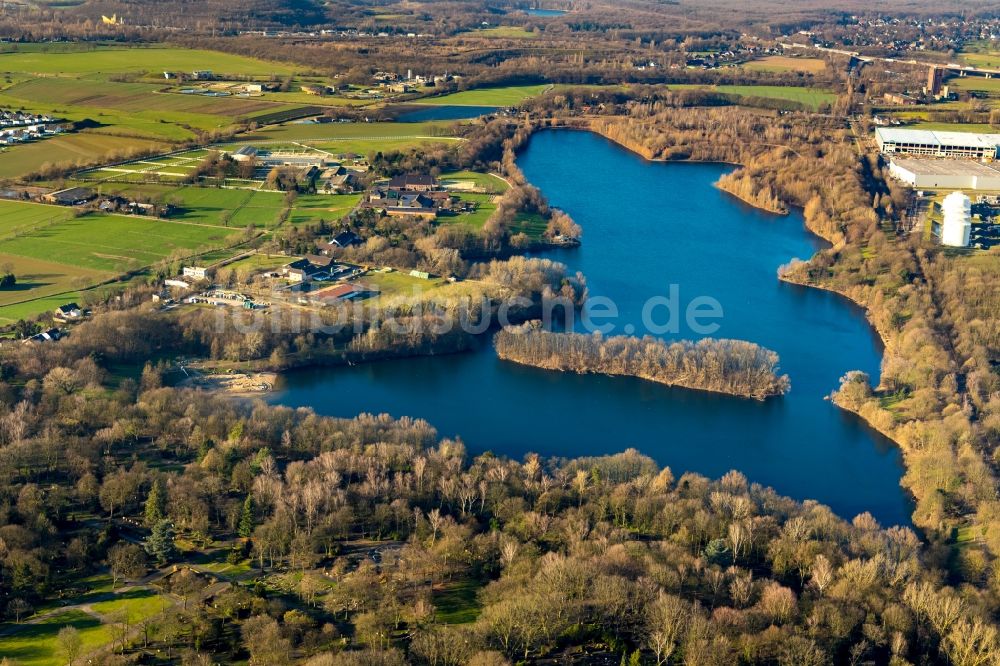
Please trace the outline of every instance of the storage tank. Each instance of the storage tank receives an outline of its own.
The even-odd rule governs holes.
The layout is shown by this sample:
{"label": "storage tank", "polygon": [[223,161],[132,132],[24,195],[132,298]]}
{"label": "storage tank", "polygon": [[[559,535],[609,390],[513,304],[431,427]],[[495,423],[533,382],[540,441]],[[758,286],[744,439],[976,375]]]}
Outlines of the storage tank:
{"label": "storage tank", "polygon": [[971,199],[961,192],[954,192],[945,198],[942,204],[943,220],[941,231],[941,243],[946,246],[965,247],[969,245],[971,226]]}

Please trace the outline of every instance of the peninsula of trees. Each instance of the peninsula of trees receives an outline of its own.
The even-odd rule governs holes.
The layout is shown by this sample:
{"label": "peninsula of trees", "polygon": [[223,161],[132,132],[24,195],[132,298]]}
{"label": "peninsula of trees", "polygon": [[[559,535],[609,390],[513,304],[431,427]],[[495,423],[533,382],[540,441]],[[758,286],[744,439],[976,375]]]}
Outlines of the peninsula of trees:
{"label": "peninsula of trees", "polygon": [[672,386],[716,392],[762,400],[768,397],[785,394],[791,388],[788,375],[778,375],[778,354],[748,341],[724,339],[668,342],[648,336],[642,338],[627,336],[606,337],[574,333],[557,333],[529,327],[508,328],[500,331],[493,341],[500,359],[546,369],[612,375],[631,376]]}

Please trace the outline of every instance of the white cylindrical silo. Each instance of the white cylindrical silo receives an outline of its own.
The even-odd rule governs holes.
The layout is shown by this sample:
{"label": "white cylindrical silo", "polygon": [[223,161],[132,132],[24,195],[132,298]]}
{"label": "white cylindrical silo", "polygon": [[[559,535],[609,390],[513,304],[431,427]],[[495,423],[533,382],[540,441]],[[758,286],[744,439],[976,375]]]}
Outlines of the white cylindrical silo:
{"label": "white cylindrical silo", "polygon": [[971,199],[961,192],[956,191],[946,197],[942,203],[943,221],[941,231],[941,243],[948,246],[959,247],[965,247],[969,245],[971,226]]}

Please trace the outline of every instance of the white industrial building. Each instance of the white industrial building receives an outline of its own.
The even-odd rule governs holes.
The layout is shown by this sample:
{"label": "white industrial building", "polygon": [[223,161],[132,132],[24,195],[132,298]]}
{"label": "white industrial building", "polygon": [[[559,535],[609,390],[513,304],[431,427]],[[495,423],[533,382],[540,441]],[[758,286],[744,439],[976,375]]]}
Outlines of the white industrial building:
{"label": "white industrial building", "polygon": [[969,246],[971,227],[971,201],[968,196],[960,192],[954,192],[945,198],[941,205],[943,216],[940,235],[942,245],[957,247],[965,247]]}
{"label": "white industrial building", "polygon": [[961,189],[985,191],[1000,191],[1000,165],[989,164],[968,160],[946,159],[922,159],[895,157],[890,162],[889,171],[892,176],[916,189]]}
{"label": "white industrial building", "polygon": [[876,141],[881,151],[887,154],[902,153],[938,157],[949,157],[983,159],[993,160],[997,158],[1000,150],[1000,134],[990,134],[967,132],[948,132],[899,128],[876,128]]}

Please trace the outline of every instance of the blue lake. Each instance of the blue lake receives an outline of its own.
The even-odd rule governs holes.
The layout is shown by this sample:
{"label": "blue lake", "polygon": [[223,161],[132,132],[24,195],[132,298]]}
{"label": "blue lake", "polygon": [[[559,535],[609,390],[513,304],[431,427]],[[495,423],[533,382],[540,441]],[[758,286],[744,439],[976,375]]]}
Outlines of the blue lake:
{"label": "blue lake", "polygon": [[[591,296],[609,297],[620,310],[612,333],[643,332],[642,306],[651,298],[667,296],[674,284],[682,307],[698,296],[716,299],[723,313],[715,336],[750,340],[777,351],[793,386],[789,395],[761,402],[661,386],[634,379],[554,373],[500,362],[489,347],[475,353],[391,361],[351,367],[302,370],[288,374],[271,401],[341,417],[367,412],[426,418],[446,437],[460,437],[473,453],[488,450],[518,458],[531,451],[550,457],[613,453],[632,446],[679,473],[692,470],[715,478],[734,468],[785,495],[824,502],[847,519],[867,510],[884,524],[908,524],[912,505],[898,483],[903,472],[899,451],[887,440],[825,400],[845,372],[856,368],[878,376],[882,348],[860,309],[834,294],[778,282],[776,269],[794,257],[807,258],[823,243],[804,228],[801,215],[774,216],[749,208],[712,186],[730,167],[708,164],[650,163],[593,134],[563,130],[538,133],[518,160],[530,182],[540,187],[552,204],[565,210],[585,229],[582,248],[545,253],[586,274]],[[678,337],[699,337],[682,323]],[[666,310],[659,309],[655,320],[664,323]]]}
{"label": "blue lake", "polygon": [[402,113],[395,119],[399,122],[420,122],[440,120],[465,120],[497,112],[498,107],[488,106],[442,105],[424,105],[420,108]]}
{"label": "blue lake", "polygon": [[561,16],[568,12],[564,10],[544,9],[526,9],[525,12],[530,15],[542,17],[554,17]]}

